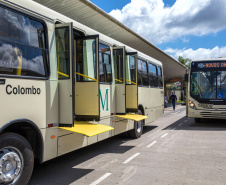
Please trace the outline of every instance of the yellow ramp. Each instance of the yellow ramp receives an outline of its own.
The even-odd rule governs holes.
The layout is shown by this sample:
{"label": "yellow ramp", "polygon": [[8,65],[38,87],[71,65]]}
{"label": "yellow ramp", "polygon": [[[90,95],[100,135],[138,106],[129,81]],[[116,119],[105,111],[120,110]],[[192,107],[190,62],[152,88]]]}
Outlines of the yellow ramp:
{"label": "yellow ramp", "polygon": [[58,128],[73,132],[85,135],[89,137],[100,134],[101,133],[109,131],[114,129],[114,128],[109,126],[98,124],[82,121],[80,122],[76,122],[74,123],[74,127],[60,127]]}
{"label": "yellow ramp", "polygon": [[135,114],[127,114],[125,115],[116,115],[116,117],[124,118],[125,119],[129,119],[137,121],[140,121],[144,119],[147,119],[148,117],[143,115]]}

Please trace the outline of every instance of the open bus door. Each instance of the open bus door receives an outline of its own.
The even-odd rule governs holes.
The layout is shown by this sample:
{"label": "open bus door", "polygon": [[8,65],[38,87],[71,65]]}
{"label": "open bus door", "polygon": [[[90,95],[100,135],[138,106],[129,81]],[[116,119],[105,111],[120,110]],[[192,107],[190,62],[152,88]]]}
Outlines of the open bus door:
{"label": "open bus door", "polygon": [[76,57],[76,68],[75,72],[76,76],[75,81],[75,119],[78,121],[91,121],[96,120],[96,121],[100,120],[100,106],[99,83],[99,35],[92,35],[94,36],[79,37],[75,38],[74,42]]}
{"label": "open bus door", "polygon": [[58,76],[58,82],[59,104],[59,124],[64,125],[64,124],[68,124],[72,126],[74,123],[74,72],[73,51],[73,46],[72,42],[73,34],[72,36],[73,23],[66,23],[64,24],[57,24],[55,25],[56,47],[57,56]]}
{"label": "open bus door", "polygon": [[116,103],[115,101],[116,109],[116,114],[126,114],[126,94],[125,75],[125,48],[124,46],[122,47],[113,47],[113,57],[114,63],[115,77],[115,81],[116,99]]}
{"label": "open bus door", "polygon": [[138,110],[138,91],[137,74],[137,66],[138,68],[137,59],[137,52],[128,52],[126,56],[126,108],[127,112],[137,112]]}

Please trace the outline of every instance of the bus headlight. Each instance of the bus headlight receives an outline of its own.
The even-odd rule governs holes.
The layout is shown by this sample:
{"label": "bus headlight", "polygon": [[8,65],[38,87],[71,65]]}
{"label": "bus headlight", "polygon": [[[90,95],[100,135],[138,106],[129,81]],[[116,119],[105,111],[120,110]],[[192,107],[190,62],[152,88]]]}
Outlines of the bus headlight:
{"label": "bus headlight", "polygon": [[195,104],[191,101],[189,99],[189,107],[193,109],[197,109],[196,108]]}

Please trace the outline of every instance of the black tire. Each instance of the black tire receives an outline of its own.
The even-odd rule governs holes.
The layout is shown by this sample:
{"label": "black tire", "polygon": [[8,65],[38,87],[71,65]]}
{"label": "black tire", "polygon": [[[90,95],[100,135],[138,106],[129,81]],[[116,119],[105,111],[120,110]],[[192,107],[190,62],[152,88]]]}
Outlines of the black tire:
{"label": "black tire", "polygon": [[[136,121],[134,121],[134,129],[133,129],[129,131],[128,130],[128,135],[132,138],[136,139],[140,138],[143,132],[143,122],[144,124],[143,120],[138,122]],[[138,114],[142,115],[142,113],[139,109],[137,113]]]}
{"label": "black tire", "polygon": [[[6,184],[10,183],[14,185],[27,185],[30,179],[33,170],[34,160],[34,155],[31,147],[28,141],[22,136],[18,134],[14,133],[7,133],[0,135],[0,157],[4,158],[4,156],[9,156],[5,162],[10,161],[16,161],[14,165],[10,165],[9,170],[12,166],[16,169],[12,168],[11,173],[16,176],[12,181],[8,182],[3,181],[3,179],[0,179],[0,185],[2,180],[5,184]],[[20,161],[20,163],[17,161],[15,156],[19,157]],[[19,164],[20,166],[18,170],[18,168]]]}
{"label": "black tire", "polygon": [[201,119],[199,118],[195,118],[195,123],[200,123],[201,121]]}

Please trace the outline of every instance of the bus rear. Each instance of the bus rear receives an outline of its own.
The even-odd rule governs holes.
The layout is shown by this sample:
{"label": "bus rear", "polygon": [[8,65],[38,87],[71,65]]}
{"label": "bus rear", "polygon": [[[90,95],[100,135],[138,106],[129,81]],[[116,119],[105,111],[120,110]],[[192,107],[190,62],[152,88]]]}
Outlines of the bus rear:
{"label": "bus rear", "polygon": [[199,122],[201,118],[209,118],[222,119],[226,119],[226,61],[225,57],[220,59],[203,60],[197,61],[193,61],[190,67],[188,76],[187,101],[187,116],[195,118],[195,122]]}

